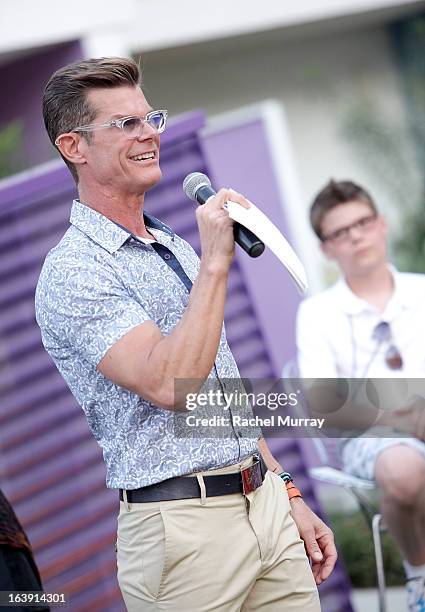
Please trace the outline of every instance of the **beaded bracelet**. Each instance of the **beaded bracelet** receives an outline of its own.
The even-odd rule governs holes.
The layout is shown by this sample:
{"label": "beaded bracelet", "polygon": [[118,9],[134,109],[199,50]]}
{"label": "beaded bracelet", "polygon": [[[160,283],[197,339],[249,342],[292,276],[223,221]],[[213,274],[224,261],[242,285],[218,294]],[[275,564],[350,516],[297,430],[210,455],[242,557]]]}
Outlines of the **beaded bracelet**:
{"label": "beaded bracelet", "polygon": [[285,483],[286,484],[290,482],[293,482],[293,478],[291,474],[287,472],[284,471],[278,474],[278,475]]}
{"label": "beaded bracelet", "polygon": [[289,499],[291,499],[294,497],[302,497],[302,495],[299,489],[295,487],[292,476],[290,473],[286,472],[282,472],[277,475],[284,481],[286,487]]}

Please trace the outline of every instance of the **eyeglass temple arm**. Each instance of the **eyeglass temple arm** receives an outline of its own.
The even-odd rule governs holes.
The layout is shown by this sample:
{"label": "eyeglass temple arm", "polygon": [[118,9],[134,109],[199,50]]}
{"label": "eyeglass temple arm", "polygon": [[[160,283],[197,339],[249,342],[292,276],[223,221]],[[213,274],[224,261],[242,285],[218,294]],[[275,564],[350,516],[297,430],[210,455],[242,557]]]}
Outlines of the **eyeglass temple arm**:
{"label": "eyeglass temple arm", "polygon": [[111,122],[103,124],[96,124],[84,126],[80,126],[71,130],[72,132],[89,131],[94,131],[98,129],[101,129],[110,127],[114,125],[116,125],[116,121],[111,121]]}

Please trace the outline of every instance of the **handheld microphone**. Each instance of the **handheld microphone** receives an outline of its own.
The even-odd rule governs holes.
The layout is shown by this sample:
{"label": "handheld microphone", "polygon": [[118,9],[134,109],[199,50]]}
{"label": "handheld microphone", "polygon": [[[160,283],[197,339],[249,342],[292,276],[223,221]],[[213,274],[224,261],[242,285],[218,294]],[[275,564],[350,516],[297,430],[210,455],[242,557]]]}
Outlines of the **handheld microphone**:
{"label": "handheld microphone", "polygon": [[[210,180],[205,174],[199,172],[195,172],[186,176],[183,183],[183,190],[189,199],[196,201],[200,204],[204,204],[212,197],[216,195],[216,191],[212,188]],[[240,246],[253,258],[260,256],[264,251],[265,245],[251,230],[234,221],[234,238],[236,243]]]}

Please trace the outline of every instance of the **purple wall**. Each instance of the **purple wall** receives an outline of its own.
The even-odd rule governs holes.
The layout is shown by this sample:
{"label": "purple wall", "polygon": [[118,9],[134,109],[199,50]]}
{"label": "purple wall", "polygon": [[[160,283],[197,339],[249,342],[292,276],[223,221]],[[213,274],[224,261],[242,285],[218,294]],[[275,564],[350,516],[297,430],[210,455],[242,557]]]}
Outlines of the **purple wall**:
{"label": "purple wall", "polygon": [[[262,338],[262,345],[266,347],[267,361],[270,373],[265,373],[265,358],[260,364],[254,362],[249,368],[243,367],[247,359],[246,351],[253,351],[252,343],[244,347],[233,344],[232,327],[226,324],[230,343],[243,376],[258,378],[267,377],[280,379],[283,365],[296,356],[295,331],[295,316],[301,297],[288,273],[269,248],[257,259],[251,258],[236,246],[236,262],[245,287],[247,300],[255,312],[255,319]],[[247,119],[232,126],[227,123],[225,129],[207,130],[202,140],[202,144],[213,185],[217,188],[227,185],[244,194],[259,207],[274,223],[288,240],[292,242],[282,204],[265,126],[261,117],[257,114],[251,119]],[[309,477],[306,468],[317,463],[316,451],[310,439],[283,437],[269,438],[267,443],[286,469],[295,475],[297,483],[311,507],[320,514],[314,490],[315,484]],[[347,580],[342,567],[337,567],[331,578],[320,587],[322,605],[325,612],[345,612],[351,609],[349,601],[342,592],[347,588]],[[249,327],[245,321],[245,330],[241,329],[241,335],[247,335]],[[233,308],[231,296],[226,308]]]}
{"label": "purple wall", "polygon": [[22,170],[56,157],[55,153],[45,132],[41,111],[42,97],[46,82],[54,71],[63,65],[82,58],[82,50],[79,42],[72,42],[67,44],[57,45],[20,58],[0,67],[0,87],[3,94],[0,99],[0,129],[10,122],[17,120],[22,122],[23,130],[23,147],[18,156],[19,169]]}
{"label": "purple wall", "polygon": [[[211,170],[211,178],[216,186],[230,186],[245,195],[260,208],[289,239],[287,223],[283,213],[265,128],[261,118],[256,118],[214,133],[208,132],[202,140],[207,162]],[[279,377],[284,364],[295,355],[295,344],[294,321],[300,297],[294,284],[286,270],[268,248],[257,260],[249,257],[238,247],[236,253],[237,260],[242,270],[245,281],[248,285],[254,308],[260,323],[272,362],[274,376]]]}

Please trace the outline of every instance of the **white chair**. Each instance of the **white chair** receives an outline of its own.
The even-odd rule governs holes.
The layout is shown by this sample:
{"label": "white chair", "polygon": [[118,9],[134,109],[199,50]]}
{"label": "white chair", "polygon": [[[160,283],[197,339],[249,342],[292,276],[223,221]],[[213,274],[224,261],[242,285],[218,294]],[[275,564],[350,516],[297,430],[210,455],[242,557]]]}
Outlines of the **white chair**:
{"label": "white chair", "polygon": [[[356,499],[368,525],[371,528],[373,539],[377,576],[379,605],[379,612],[387,612],[385,575],[383,561],[381,537],[381,532],[385,530],[380,512],[376,512],[373,504],[363,492],[375,490],[375,485],[373,481],[357,478],[339,469],[326,465],[326,460],[322,466],[310,468],[309,473],[313,478],[321,482],[342,487],[351,493]],[[325,444],[320,440],[312,438],[317,450],[320,445],[322,445],[321,450],[322,458],[326,451]]]}
{"label": "white chair", "polygon": [[[387,612],[385,575],[384,568],[382,550],[381,533],[386,530],[380,513],[376,511],[376,507],[372,500],[367,496],[366,492],[376,491],[375,483],[370,480],[355,477],[336,467],[330,467],[336,463],[341,462],[335,450],[335,440],[331,438],[309,436],[314,445],[321,465],[308,470],[311,477],[320,482],[342,487],[351,493],[356,499],[367,524],[371,529],[373,540],[377,575],[379,607],[379,612]],[[291,383],[295,379],[299,380],[296,362],[292,360],[283,368],[282,375],[285,388],[292,392],[295,388]],[[302,416],[306,417],[306,411],[302,406],[302,402],[298,402],[297,406],[298,412],[302,412]]]}

